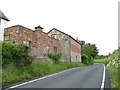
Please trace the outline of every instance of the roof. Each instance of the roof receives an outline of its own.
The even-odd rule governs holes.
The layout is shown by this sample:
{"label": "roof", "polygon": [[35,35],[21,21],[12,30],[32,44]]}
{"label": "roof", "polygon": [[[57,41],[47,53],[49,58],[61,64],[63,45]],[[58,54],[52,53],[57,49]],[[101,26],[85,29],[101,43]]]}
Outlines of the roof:
{"label": "roof", "polygon": [[40,28],[41,29],[45,29],[43,28],[39,25],[40,26],[35,27],[35,29]]}
{"label": "roof", "polygon": [[79,45],[80,43],[76,40],[72,37],[72,36],[61,31],[55,28],[54,28],[47,33],[47,34],[54,30],[55,30],[64,34],[68,36],[78,43]]}
{"label": "roof", "polygon": [[[15,26],[11,26],[4,29],[8,29],[16,27],[22,27],[34,32],[36,31],[34,30],[33,30],[21,25],[13,25]],[[58,39],[54,39],[54,38],[48,36],[48,34],[42,31],[42,33],[47,35],[48,37],[58,41]],[[39,30],[38,29],[38,31],[39,31]]]}
{"label": "roof", "polygon": [[7,21],[10,21],[2,12],[0,9],[0,18],[1,18]]}

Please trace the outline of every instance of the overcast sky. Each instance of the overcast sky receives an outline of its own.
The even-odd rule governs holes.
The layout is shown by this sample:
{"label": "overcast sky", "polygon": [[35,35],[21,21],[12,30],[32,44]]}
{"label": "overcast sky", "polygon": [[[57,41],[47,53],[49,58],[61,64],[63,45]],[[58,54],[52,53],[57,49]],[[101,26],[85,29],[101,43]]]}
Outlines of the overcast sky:
{"label": "overcast sky", "polygon": [[96,45],[99,50],[99,54],[102,55],[108,55],[108,54],[113,52],[114,50],[118,48],[118,1],[120,0],[1,0],[0,3],[0,8],[3,13],[7,16],[10,21],[8,26],[18,25],[18,24],[34,30],[34,27],[40,25],[44,28],[44,32],[47,32],[53,28],[56,28],[70,35],[75,38],[79,36],[79,40],[83,40],[87,43],[97,44]]}

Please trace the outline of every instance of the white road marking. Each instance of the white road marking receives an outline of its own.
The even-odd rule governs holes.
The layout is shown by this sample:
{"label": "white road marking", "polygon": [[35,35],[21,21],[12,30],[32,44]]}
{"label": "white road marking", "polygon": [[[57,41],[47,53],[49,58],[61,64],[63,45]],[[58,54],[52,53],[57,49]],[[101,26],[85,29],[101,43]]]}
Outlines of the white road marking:
{"label": "white road marking", "polygon": [[42,80],[42,79],[56,75],[61,73],[75,69],[79,68],[81,67],[76,67],[78,68],[74,68],[66,70],[59,72],[46,76],[36,79],[26,82],[13,86],[6,89],[4,90],[6,90],[18,87],[26,84],[34,82],[38,80]]}
{"label": "white road marking", "polygon": [[104,88],[105,78],[105,65],[102,66],[104,66],[103,77],[101,86],[101,90],[105,89]]}

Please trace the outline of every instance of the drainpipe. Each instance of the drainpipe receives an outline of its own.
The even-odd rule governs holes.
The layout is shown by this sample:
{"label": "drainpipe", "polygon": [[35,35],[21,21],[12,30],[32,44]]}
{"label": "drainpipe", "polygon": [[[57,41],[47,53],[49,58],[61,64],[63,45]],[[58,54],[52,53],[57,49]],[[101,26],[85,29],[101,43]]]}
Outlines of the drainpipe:
{"label": "drainpipe", "polygon": [[71,40],[69,36],[69,49],[70,61],[71,63]]}

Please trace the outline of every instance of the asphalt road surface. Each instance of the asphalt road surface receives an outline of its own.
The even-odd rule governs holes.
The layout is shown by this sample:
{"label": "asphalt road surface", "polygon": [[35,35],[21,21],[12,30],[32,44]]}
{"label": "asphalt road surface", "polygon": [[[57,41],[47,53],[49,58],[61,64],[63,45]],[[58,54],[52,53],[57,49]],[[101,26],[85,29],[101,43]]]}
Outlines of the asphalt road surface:
{"label": "asphalt road surface", "polygon": [[[58,73],[54,75],[48,76],[50,77],[44,77],[46,78],[36,80],[28,83],[24,83],[20,85],[16,86],[14,86],[14,88],[101,88],[101,86],[103,78],[104,65],[102,64],[100,64],[96,63],[96,64],[89,66],[84,67],[76,68],[62,72],[63,73]],[[107,69],[105,67],[105,77],[104,88],[110,88],[110,80]],[[13,88],[13,87],[9,87],[12,88]]]}

